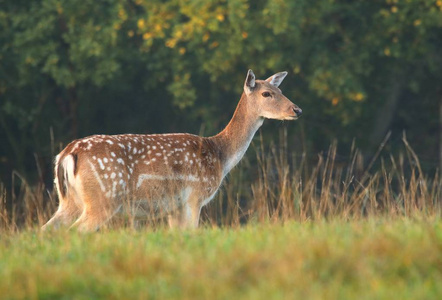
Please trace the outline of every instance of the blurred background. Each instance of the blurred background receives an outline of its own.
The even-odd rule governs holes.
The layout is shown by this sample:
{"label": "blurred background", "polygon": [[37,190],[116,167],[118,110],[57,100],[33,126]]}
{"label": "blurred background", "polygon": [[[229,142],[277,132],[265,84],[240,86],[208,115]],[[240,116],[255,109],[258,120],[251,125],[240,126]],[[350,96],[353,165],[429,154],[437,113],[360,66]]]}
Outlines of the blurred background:
{"label": "blurred background", "polygon": [[93,134],[188,132],[208,136],[218,133],[228,122],[241,95],[247,69],[253,69],[258,78],[263,79],[281,70],[290,72],[280,87],[285,95],[304,110],[303,117],[296,122],[267,121],[260,131],[265,141],[271,140],[283,127],[287,130],[286,141],[289,151],[298,155],[307,154],[313,159],[327,152],[331,143],[337,140],[337,159],[347,160],[352,145],[359,148],[365,161],[370,161],[378,150],[383,140],[388,137],[380,155],[389,155],[403,150],[402,137],[404,133],[420,159],[423,170],[433,175],[442,163],[442,0],[335,1],[331,0],[262,1],[228,0],[211,1],[153,0],[0,0],[0,182],[9,189],[16,173],[31,184],[42,182],[52,188],[52,160],[59,150],[73,139]]}

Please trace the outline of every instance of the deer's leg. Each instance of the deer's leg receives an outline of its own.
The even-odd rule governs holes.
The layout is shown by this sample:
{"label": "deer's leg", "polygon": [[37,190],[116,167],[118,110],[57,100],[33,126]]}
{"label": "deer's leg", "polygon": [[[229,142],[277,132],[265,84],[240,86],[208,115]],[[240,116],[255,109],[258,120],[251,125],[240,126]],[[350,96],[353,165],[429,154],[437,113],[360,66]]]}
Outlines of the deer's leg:
{"label": "deer's leg", "polygon": [[183,208],[184,211],[182,225],[183,228],[191,228],[189,229],[197,228],[199,224],[200,213],[201,211],[201,207],[198,202],[198,198],[194,197],[189,199]]}
{"label": "deer's leg", "polygon": [[81,213],[81,211],[78,207],[75,202],[72,198],[74,196],[68,196],[64,198],[60,197],[60,201],[59,206],[56,212],[52,218],[42,227],[42,230],[47,230],[51,228],[58,229],[59,227],[71,225],[74,221],[74,220],[78,218]]}
{"label": "deer's leg", "polygon": [[192,203],[187,202],[173,213],[168,215],[168,219],[169,227],[172,228],[188,229],[197,228],[199,223],[200,212],[201,210],[200,206]]}
{"label": "deer's leg", "polygon": [[182,209],[178,209],[168,215],[168,223],[170,228],[172,229],[181,228],[183,223],[184,213]]}
{"label": "deer's leg", "polygon": [[111,201],[111,199],[90,194],[84,193],[82,198],[84,205],[83,211],[81,215],[75,222],[71,227],[83,232],[88,232],[97,230],[107,222],[118,210],[120,206],[114,204],[115,201]]}
{"label": "deer's leg", "polygon": [[97,231],[100,227],[107,223],[108,220],[113,216],[116,211],[112,212],[112,210],[100,208],[104,211],[97,211],[97,209],[91,208],[85,208],[83,212],[79,218],[75,222],[71,227],[78,230],[78,231],[85,232]]}

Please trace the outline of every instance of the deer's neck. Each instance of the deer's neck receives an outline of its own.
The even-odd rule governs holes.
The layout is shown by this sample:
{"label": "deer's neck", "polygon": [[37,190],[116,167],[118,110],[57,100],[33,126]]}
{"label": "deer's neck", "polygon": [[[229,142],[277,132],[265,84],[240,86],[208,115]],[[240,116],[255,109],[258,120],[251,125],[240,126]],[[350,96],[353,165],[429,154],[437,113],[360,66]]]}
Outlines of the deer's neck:
{"label": "deer's neck", "polygon": [[253,137],[262,124],[264,120],[263,118],[258,116],[256,110],[247,100],[245,94],[243,94],[232,118],[224,130],[217,135],[211,138],[212,140],[220,151],[220,158],[223,165],[223,175],[225,176],[243,157],[251,142]]}

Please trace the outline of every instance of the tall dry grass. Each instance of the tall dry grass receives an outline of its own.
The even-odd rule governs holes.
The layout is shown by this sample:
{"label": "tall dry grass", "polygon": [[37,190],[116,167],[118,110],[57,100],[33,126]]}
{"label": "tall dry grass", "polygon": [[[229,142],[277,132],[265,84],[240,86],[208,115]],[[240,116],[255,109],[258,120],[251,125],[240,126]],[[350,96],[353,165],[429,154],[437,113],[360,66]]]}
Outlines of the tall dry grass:
{"label": "tall dry grass", "polygon": [[[425,217],[440,216],[441,212],[442,182],[439,171],[429,175],[423,172],[419,159],[403,136],[403,153],[397,155],[381,156],[383,144],[370,162],[366,165],[360,151],[353,145],[347,159],[337,158],[337,144],[333,143],[325,155],[313,155],[294,153],[287,147],[287,132],[283,129],[279,144],[270,144],[259,137],[240,165],[232,171],[213,201],[203,209],[201,220],[202,226],[237,226],[251,222],[283,222],[291,220],[301,221],[331,219],[357,219],[375,216],[396,217]],[[43,225],[56,210],[57,200],[55,192],[41,181],[35,185],[29,184],[23,174],[12,172],[12,185],[16,189],[9,190],[0,182],[0,230],[16,231],[20,229]],[[130,216],[115,223],[136,227],[140,224]],[[149,226],[165,224],[154,219],[147,222]]]}
{"label": "tall dry grass", "polygon": [[[432,217],[441,215],[442,201],[442,182],[439,171],[429,175],[423,171],[418,157],[403,135],[403,152],[396,155],[382,155],[387,137],[369,162],[364,162],[364,157],[353,143],[348,158],[337,158],[337,142],[331,145],[325,155],[310,156],[305,153],[300,154],[291,152],[287,146],[287,132],[283,131],[280,145],[273,144],[267,149],[261,136],[255,148],[257,165],[252,164],[248,158],[234,171],[213,203],[204,209],[203,219],[206,223],[231,226],[249,222],[283,222],[293,220],[302,222],[310,220],[339,219],[346,220],[373,217]],[[249,171],[257,169],[257,173],[252,180]]]}

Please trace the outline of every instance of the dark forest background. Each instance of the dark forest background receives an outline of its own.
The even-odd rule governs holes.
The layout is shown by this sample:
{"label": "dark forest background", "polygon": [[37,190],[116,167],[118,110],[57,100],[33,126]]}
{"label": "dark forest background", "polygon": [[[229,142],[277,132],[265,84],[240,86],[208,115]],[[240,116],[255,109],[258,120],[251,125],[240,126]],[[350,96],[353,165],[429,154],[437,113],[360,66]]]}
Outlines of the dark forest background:
{"label": "dark forest background", "polygon": [[0,181],[10,186],[12,172],[17,171],[30,182],[43,181],[50,183],[52,179],[52,159],[57,152],[72,139],[94,134],[187,132],[208,135],[215,134],[227,124],[240,97],[247,69],[253,69],[258,78],[264,79],[280,70],[290,72],[281,86],[285,95],[304,110],[303,118],[296,122],[267,121],[262,128],[263,137],[270,140],[281,127],[287,127],[288,149],[314,157],[326,151],[335,139],[338,143],[338,158],[347,156],[353,142],[361,150],[366,160],[370,160],[387,134],[391,133],[381,155],[401,151],[403,132],[420,158],[423,169],[431,175],[441,164],[442,106],[442,0],[379,1],[309,0],[284,1],[206,0],[81,0],[0,0]]}

